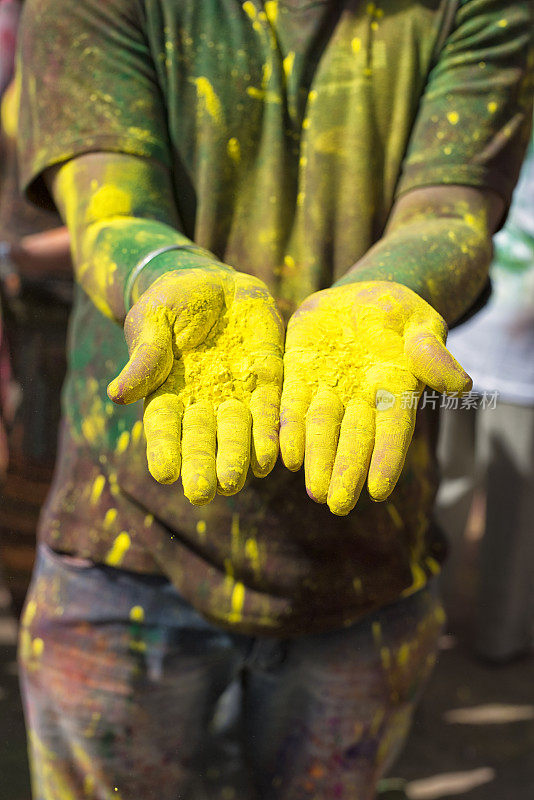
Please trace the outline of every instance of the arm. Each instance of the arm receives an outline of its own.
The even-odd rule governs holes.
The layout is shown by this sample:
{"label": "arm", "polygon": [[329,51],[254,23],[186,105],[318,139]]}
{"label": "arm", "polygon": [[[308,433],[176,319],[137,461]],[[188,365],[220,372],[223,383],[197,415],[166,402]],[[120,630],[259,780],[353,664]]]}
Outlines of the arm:
{"label": "arm", "polygon": [[470,379],[444,347],[448,325],[470,307],[484,285],[491,252],[491,235],[510,199],[528,139],[532,108],[531,61],[532,4],[499,0],[461,0],[426,81],[397,185],[397,201],[382,239],[333,287],[308,297],[289,322],[286,340],[280,438],[282,456],[289,469],[298,469],[304,460],[308,493],[319,502],[327,502],[334,513],[347,514],[355,504],[366,480],[371,498],[383,501],[393,490],[401,472],[415,423],[416,403],[404,405],[403,396],[418,398],[425,384],[438,391],[467,391]]}
{"label": "arm", "polygon": [[[250,465],[259,478],[271,471],[278,453],[278,414],[282,375],[282,325],[273,301],[263,283],[220,262],[213,254],[198,248],[179,231],[170,178],[165,168],[146,159],[111,153],[81,155],[48,173],[49,184],[71,234],[75,275],[98,309],[123,324],[131,359],[108,388],[109,397],[120,404],[145,399],[144,419],[150,473],[161,483],[173,483],[181,475],[186,496],[195,504],[210,503],[216,491],[230,496],[242,488]],[[192,249],[167,252],[152,259],[131,287],[132,308],[127,312],[130,273],[146,255],[165,245],[182,244]]]}
{"label": "arm", "polygon": [[[163,246],[174,244],[195,246],[192,242],[179,232],[179,225],[168,171],[161,164],[133,156],[111,153],[92,153],[75,158],[48,171],[46,179],[55,201],[71,235],[74,272],[77,280],[102,312],[123,324],[126,314],[124,293],[128,277],[138,262],[149,253]],[[151,263],[150,268],[141,274],[132,291],[132,299],[136,299],[155,279],[169,270],[191,266],[192,262],[184,251],[177,261],[177,252],[161,255]],[[214,255],[206,253],[206,257],[200,260],[203,266],[220,264]],[[198,266],[198,258],[193,262]]]}
{"label": "arm", "polygon": [[72,264],[70,250],[70,237],[66,226],[25,236],[11,244],[10,251],[10,258],[21,273],[26,276],[39,277],[43,275],[66,276],[72,275]]}
{"label": "arm", "polygon": [[413,190],[402,196],[394,206],[384,235],[348,272],[336,285],[345,285],[356,282],[374,280],[394,281],[411,289],[425,300],[450,324],[460,317],[477,298],[487,279],[492,250],[491,238],[502,216],[504,204],[500,197],[491,192],[484,193],[473,188],[460,186],[435,186]]}
{"label": "arm", "polygon": [[353,508],[367,479],[370,497],[382,501],[391,494],[400,475],[415,425],[416,403],[406,402],[406,396],[418,398],[426,384],[438,391],[461,392],[471,388],[470,379],[444,346],[447,330],[445,319],[454,321],[473,303],[486,281],[491,254],[491,233],[502,214],[503,204],[496,195],[458,186],[440,186],[414,190],[402,196],[394,207],[384,236],[336,285],[307,299],[289,322],[286,344],[284,389],[281,407],[281,453],[287,467],[296,471],[304,461],[308,494],[318,502],[326,502],[335,514],[347,514]]}

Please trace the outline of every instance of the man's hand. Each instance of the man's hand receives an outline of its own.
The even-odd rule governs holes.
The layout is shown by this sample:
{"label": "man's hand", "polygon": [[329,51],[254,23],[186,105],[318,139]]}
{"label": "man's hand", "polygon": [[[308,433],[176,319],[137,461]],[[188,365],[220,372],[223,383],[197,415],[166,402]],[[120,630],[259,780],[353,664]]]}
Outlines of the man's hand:
{"label": "man's hand", "polygon": [[289,322],[284,361],[285,375],[281,406],[280,447],[285,466],[298,471],[304,459],[307,492],[316,502],[328,504],[333,514],[346,515],[354,508],[367,476],[369,493],[374,500],[385,500],[392,491],[401,472],[415,424],[416,404],[405,401],[414,393],[417,398],[426,384],[438,391],[461,392],[471,388],[471,380],[445,347],[447,327],[440,315],[420,297],[405,286],[392,282],[370,281],[339,286],[313,294],[300,307]]}
{"label": "man's hand", "polygon": [[271,471],[278,454],[279,405],[282,380],[283,326],[273,300],[264,284],[255,277],[215,266],[213,270],[191,269],[167,273],[157,280],[140,298],[127,315],[124,328],[131,358],[120,374],[108,387],[108,394],[116,403],[130,403],[145,397],[144,425],[147,441],[148,466],[153,477],[161,483],[173,483],[181,474],[185,494],[196,506],[209,503],[217,491],[228,496],[242,489],[250,463],[256,476],[263,477]]}

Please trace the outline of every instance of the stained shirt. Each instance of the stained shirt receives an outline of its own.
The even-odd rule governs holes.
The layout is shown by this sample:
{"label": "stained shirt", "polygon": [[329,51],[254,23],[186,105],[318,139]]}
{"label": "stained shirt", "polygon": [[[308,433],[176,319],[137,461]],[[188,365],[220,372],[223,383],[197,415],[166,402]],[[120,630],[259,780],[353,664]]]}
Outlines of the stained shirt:
{"label": "stained shirt", "polygon": [[[91,151],[114,151],[154,160],[170,171],[183,232],[223,261],[266,281],[286,319],[306,296],[339,278],[380,238],[396,197],[415,188],[438,184],[464,184],[498,192],[508,204],[527,134],[529,92],[526,64],[531,18],[528,3],[485,0],[364,3],[357,0],[105,0],[26,0],[21,49],[22,181],[31,197],[47,201],[42,174],[49,166]],[[443,550],[429,523],[436,482],[429,427],[421,414],[400,481],[388,501],[378,504],[363,496],[350,516],[339,519],[307,498],[302,472],[291,474],[279,464],[267,479],[249,478],[243,492],[199,508],[188,504],[180,485],[160,486],[147,473],[141,404],[117,408],[106,397],[106,386],[128,358],[121,326],[101,313],[79,287],[70,329],[69,372],[65,386],[63,435],[55,483],[42,519],[40,535],[53,547],[125,569],[165,573],[192,604],[213,621],[241,630],[292,634],[349,624],[370,610],[419,589],[439,568]]]}

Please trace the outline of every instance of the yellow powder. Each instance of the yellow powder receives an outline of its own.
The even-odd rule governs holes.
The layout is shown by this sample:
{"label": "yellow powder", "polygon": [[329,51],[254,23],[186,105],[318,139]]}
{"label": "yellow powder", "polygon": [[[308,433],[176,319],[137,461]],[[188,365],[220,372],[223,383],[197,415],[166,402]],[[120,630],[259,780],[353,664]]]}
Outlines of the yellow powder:
{"label": "yellow powder", "polygon": [[[149,468],[152,475],[161,483],[173,483],[181,474],[186,496],[194,503],[200,505],[211,501],[217,488],[220,493],[232,494],[240,489],[245,479],[250,455],[250,429],[251,413],[258,422],[259,436],[255,440],[259,473],[270,469],[276,457],[269,436],[275,439],[278,423],[278,395],[282,372],[281,343],[281,324],[274,303],[258,280],[238,273],[228,273],[228,280],[222,293],[219,277],[211,283],[192,269],[180,278],[181,290],[188,299],[176,326],[173,319],[158,319],[159,308],[153,312],[153,331],[162,330],[161,350],[168,349],[172,360],[172,352],[164,340],[171,326],[175,328],[173,348],[176,355],[170,368],[164,363],[160,372],[168,377],[146,402],[144,418]],[[216,440],[218,446],[217,461],[215,466]],[[257,303],[263,292],[265,302]],[[109,387],[114,393],[117,381]],[[270,430],[265,429],[267,419]]]}
{"label": "yellow powder", "polygon": [[105,563],[115,567],[120,565],[127,551],[131,545],[131,538],[127,532],[123,531],[117,537],[114,542],[112,548],[107,555],[105,559]]}
{"label": "yellow powder", "polygon": [[295,52],[290,51],[283,60],[283,65],[284,73],[287,80],[290,76],[293,68],[295,57]]}
{"label": "yellow powder", "polygon": [[278,0],[265,0],[264,5],[265,12],[269,21],[272,25],[276,25],[278,17]]}
{"label": "yellow powder", "polygon": [[240,150],[240,145],[238,139],[234,137],[229,139],[227,146],[227,150],[228,154],[234,163],[238,164],[240,160],[241,155]]}
{"label": "yellow powder", "polygon": [[93,505],[97,503],[101,496],[106,482],[104,475],[99,475],[95,480],[92,487],[90,500]]}
{"label": "yellow powder", "polygon": [[118,512],[116,508],[109,508],[106,512],[103,523],[104,530],[108,530],[112,527],[116,520],[118,515]]}
{"label": "yellow powder", "polygon": [[[383,500],[391,493],[401,468],[399,453],[405,453],[413,431],[415,413],[404,410],[403,401],[406,393],[420,394],[424,384],[414,376],[428,373],[428,352],[420,343],[420,336],[430,337],[434,348],[442,347],[447,328],[440,316],[423,300],[409,289],[388,282],[363,282],[322,291],[309,298],[289,322],[284,363],[285,368],[280,441],[284,464],[294,471],[302,465],[306,440],[306,486],[316,502],[327,502],[333,513],[348,514],[357,498],[369,468],[369,492],[374,499]],[[452,358],[434,366],[445,386],[463,387],[468,378]],[[388,509],[394,524],[400,528],[403,523],[396,509],[391,504]],[[414,566],[414,586],[419,585],[421,577]],[[307,303],[312,313],[307,314]]]}
{"label": "yellow powder", "polygon": [[127,450],[130,440],[130,436],[129,432],[125,431],[120,434],[117,444],[116,449],[117,455],[121,455]]}
{"label": "yellow powder", "polygon": [[[211,83],[207,78],[202,76],[197,78],[191,79],[196,85],[198,97],[202,100],[209,115],[214,121],[220,123],[222,119],[222,107],[219,99]],[[253,5],[251,3],[244,5]]]}
{"label": "yellow powder", "polygon": [[130,619],[135,622],[142,622],[145,618],[145,614],[144,610],[141,606],[137,605],[132,607],[130,611]]}
{"label": "yellow powder", "polygon": [[33,655],[38,658],[42,656],[45,647],[44,642],[41,638],[38,637],[32,640],[32,647]]}

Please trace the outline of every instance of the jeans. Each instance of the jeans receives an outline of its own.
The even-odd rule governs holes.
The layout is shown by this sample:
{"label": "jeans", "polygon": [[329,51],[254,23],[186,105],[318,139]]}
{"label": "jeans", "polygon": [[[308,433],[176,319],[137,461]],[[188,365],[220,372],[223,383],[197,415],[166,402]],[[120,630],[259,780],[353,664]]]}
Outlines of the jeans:
{"label": "jeans", "polygon": [[28,730],[34,800],[305,800],[372,800],[377,783],[404,741],[418,695],[434,663],[444,612],[431,586],[348,627],[322,634],[287,639],[239,635],[212,625],[187,604],[164,578],[145,576],[86,562],[79,563],[41,546],[22,620],[19,650],[22,689]]}

